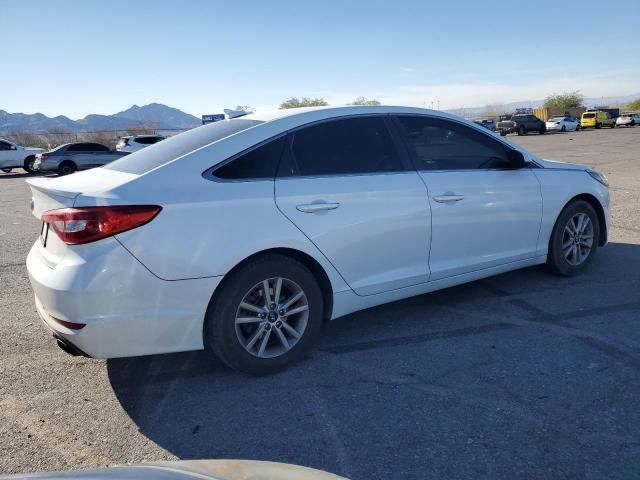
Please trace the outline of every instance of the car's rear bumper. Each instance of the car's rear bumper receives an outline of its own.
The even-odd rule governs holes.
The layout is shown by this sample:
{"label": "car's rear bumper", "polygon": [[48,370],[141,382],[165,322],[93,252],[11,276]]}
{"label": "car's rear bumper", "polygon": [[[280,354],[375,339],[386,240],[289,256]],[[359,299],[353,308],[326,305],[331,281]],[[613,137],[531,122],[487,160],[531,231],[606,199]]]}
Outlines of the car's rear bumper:
{"label": "car's rear bumper", "polygon": [[[122,357],[203,349],[203,321],[210,298],[221,277],[215,277],[177,281],[165,281],[154,276],[114,239],[100,240],[104,245],[97,246],[98,254],[66,258],[53,268],[44,262],[39,251],[39,241],[33,246],[27,258],[27,269],[35,297],[36,308],[42,320],[54,335],[88,356],[100,358]],[[80,329],[70,329],[55,319],[86,325]]]}

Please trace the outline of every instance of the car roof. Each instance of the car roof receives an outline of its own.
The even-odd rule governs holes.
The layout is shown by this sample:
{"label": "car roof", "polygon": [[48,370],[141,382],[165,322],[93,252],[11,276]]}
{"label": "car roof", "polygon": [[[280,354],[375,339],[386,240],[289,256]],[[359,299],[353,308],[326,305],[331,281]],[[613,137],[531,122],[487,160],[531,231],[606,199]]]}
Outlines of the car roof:
{"label": "car roof", "polygon": [[432,110],[414,107],[381,105],[373,106],[336,106],[306,107],[265,111],[249,114],[238,118],[268,122],[287,118],[287,117],[300,119],[300,124],[307,123],[315,118],[320,119],[352,115],[371,114],[418,114],[436,116],[453,119],[461,120],[461,117],[437,110]]}

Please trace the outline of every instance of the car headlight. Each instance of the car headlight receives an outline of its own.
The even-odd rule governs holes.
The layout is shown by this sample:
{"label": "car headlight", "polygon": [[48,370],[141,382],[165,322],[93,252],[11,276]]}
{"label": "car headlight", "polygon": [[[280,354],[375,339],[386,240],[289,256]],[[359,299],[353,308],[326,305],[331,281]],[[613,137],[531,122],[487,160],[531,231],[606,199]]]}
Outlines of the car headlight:
{"label": "car headlight", "polygon": [[589,169],[585,171],[593,178],[602,184],[606,187],[609,187],[609,183],[607,178],[604,174],[594,170]]}

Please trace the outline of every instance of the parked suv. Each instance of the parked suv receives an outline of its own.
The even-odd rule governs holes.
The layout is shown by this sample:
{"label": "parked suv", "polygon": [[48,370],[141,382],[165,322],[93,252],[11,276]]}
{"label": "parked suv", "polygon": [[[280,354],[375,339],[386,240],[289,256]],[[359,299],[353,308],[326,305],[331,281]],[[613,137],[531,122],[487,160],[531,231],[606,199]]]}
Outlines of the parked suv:
{"label": "parked suv", "polygon": [[33,164],[36,154],[44,151],[43,149],[39,148],[24,147],[4,139],[0,139],[0,170],[6,173],[10,173],[13,168],[22,168],[30,174],[33,170]]}
{"label": "parked suv", "polygon": [[616,120],[610,116],[609,112],[601,111],[589,111],[582,114],[582,115],[580,124],[581,128],[587,128],[594,127],[597,129],[601,128],[602,126],[606,126],[611,128],[615,128],[616,124]]}
{"label": "parked suv", "polygon": [[128,152],[132,152],[140,150],[150,145],[152,145],[160,141],[165,139],[166,137],[159,135],[135,135],[131,136],[125,136],[120,138],[116,146],[116,151]]}
{"label": "parked suv", "polygon": [[502,136],[504,136],[509,133],[516,133],[519,135],[524,135],[530,132],[536,132],[543,135],[546,131],[545,123],[534,115],[530,114],[517,114],[512,116],[510,120],[503,120],[498,123],[496,128]]}

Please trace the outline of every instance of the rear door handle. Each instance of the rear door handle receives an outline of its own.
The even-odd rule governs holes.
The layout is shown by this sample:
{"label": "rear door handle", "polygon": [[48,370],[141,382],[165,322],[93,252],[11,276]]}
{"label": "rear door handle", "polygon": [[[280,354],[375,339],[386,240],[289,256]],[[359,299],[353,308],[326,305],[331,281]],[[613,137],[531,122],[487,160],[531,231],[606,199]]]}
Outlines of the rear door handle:
{"label": "rear door handle", "polygon": [[433,197],[434,201],[435,201],[439,203],[454,203],[460,201],[464,199],[464,195],[447,194],[443,194],[445,195],[441,195]]}
{"label": "rear door handle", "polygon": [[324,202],[320,203],[316,203],[306,204],[296,206],[297,210],[304,213],[314,213],[331,210],[337,209],[340,205],[340,203],[331,203]]}

